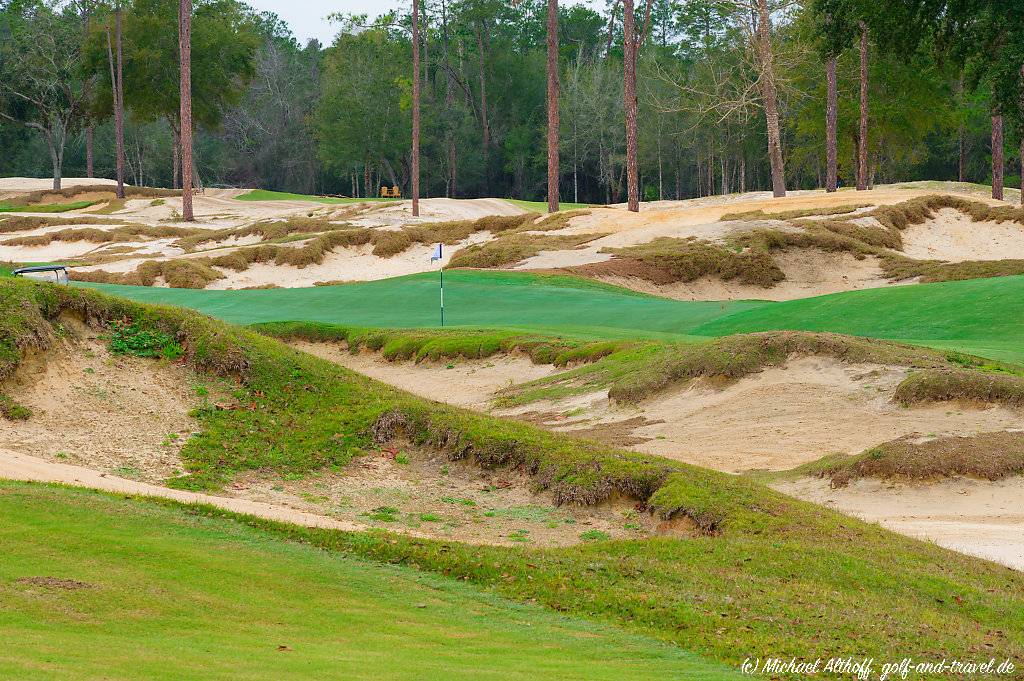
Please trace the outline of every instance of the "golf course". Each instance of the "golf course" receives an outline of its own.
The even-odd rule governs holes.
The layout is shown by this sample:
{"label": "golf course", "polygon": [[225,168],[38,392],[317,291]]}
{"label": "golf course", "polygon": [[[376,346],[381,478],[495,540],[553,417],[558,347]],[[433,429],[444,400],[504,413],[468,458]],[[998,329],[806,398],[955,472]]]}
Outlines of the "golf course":
{"label": "golf course", "polygon": [[0,638],[0,679],[484,681],[1024,681],[1024,4],[1019,0],[374,0],[0,0]]}

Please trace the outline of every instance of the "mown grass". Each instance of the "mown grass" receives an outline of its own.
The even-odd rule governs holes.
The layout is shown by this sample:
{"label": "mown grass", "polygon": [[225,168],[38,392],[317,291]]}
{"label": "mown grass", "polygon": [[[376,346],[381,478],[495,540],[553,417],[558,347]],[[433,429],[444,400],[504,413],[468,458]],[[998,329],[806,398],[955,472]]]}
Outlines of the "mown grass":
{"label": "mown grass", "polygon": [[327,204],[347,204],[373,202],[399,201],[403,199],[371,197],[365,198],[333,197],[310,195],[257,189],[235,197],[235,200],[248,201],[306,201]]}
{"label": "mown grass", "polygon": [[829,478],[834,487],[843,487],[860,478],[872,478],[906,480],[929,480],[959,476],[967,476],[994,481],[1017,475],[1024,475],[1024,433],[1002,431],[966,436],[949,436],[920,441],[908,436],[878,445],[857,456],[831,459],[818,466],[813,472],[820,476]]}
{"label": "mown grass", "polygon": [[[485,271],[453,270],[444,272],[447,326],[507,329],[594,340],[650,338],[680,339],[692,329],[716,317],[770,304],[750,301],[714,302],[707,301],[685,302],[664,299],[588,279],[562,275]],[[439,326],[438,272],[431,272],[376,281],[310,288],[239,291],[204,291],[150,287],[91,285],[102,290],[143,302],[173,304],[193,308],[233,323],[244,324],[297,319],[371,328],[435,328]]]}
{"label": "mown grass", "polygon": [[773,492],[751,481],[540,430],[530,425],[479,415],[412,397],[285,346],[278,341],[179,309],[143,305],[85,290],[10,279],[0,282],[0,350],[12,371],[21,349],[52,344],[53,323],[62,313],[79,315],[96,326],[117,320],[169,334],[182,347],[182,360],[197,371],[234,378],[233,403],[196,412],[201,432],[186,443],[181,454],[189,474],[171,482],[180,487],[218,486],[242,469],[299,474],[337,467],[394,439],[488,467],[511,467],[532,473],[538,487],[547,487],[561,503],[595,503],[621,495],[664,517],[688,516],[701,531],[699,538],[592,542],[566,549],[480,547],[383,535],[308,530],[248,519],[243,521],[317,546],[410,565],[479,583],[518,600],[534,600],[559,611],[617,622],[733,664],[753,655],[828,657],[839,652],[888,658],[932,656],[1024,656],[1024,576],[1011,570],[906,538]]}
{"label": "mown grass", "polygon": [[72,489],[0,482],[0,512],[6,520],[0,532],[0,549],[7,556],[0,567],[0,633],[19,642],[0,659],[0,677],[24,679],[169,678],[494,679],[563,679],[616,681],[636,674],[653,679],[737,679],[739,672],[656,640],[583,619],[555,614],[535,605],[522,605],[457,580],[349,555],[343,557],[189,507],[155,504]]}
{"label": "mown grass", "polygon": [[0,202],[0,213],[7,212],[40,213],[58,213],[76,210],[80,210],[101,202],[99,201],[73,201],[75,202],[43,204],[15,204]]}
{"label": "mown grass", "polygon": [[[519,208],[528,212],[544,213],[547,214],[548,210],[548,203],[545,201],[531,201],[516,199],[509,199],[507,198],[503,200]],[[574,211],[588,208],[594,206],[592,204],[565,202],[560,202],[559,207],[559,213],[567,211]]]}

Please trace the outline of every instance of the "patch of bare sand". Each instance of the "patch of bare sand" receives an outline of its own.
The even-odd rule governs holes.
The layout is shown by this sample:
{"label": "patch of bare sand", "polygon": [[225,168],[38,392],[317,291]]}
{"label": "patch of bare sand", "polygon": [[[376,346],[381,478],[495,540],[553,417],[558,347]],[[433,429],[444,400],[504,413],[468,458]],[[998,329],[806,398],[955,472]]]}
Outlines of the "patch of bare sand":
{"label": "patch of bare sand", "polygon": [[857,480],[844,488],[832,489],[827,479],[807,478],[774,484],[774,488],[784,493],[846,513],[906,535],[929,540],[944,547],[997,562],[1019,570],[1024,569],[1024,478],[1017,477],[995,482],[965,478],[955,478],[931,483],[907,484],[867,479]]}
{"label": "patch of bare sand", "polygon": [[13,480],[64,484],[117,493],[169,499],[189,504],[207,504],[230,511],[282,522],[286,522],[311,527],[345,530],[360,530],[363,526],[320,515],[306,513],[293,509],[255,501],[182,491],[119,477],[81,466],[53,462],[42,458],[8,450],[0,449],[0,478]]}
{"label": "patch of bare sand", "polygon": [[25,421],[0,420],[0,448],[61,463],[77,464],[143,481],[159,482],[178,472],[181,466],[179,450],[199,425],[188,414],[197,401],[190,373],[182,366],[149,359],[111,355],[103,342],[83,326],[74,331],[78,337],[60,341],[54,349],[25,358],[13,379],[2,388],[17,402],[32,409],[32,417]]}
{"label": "patch of bare sand", "polygon": [[931,259],[955,262],[977,260],[1024,259],[1024,227],[1016,223],[975,222],[968,216],[955,209],[947,208],[936,211],[935,217],[921,224],[910,226],[902,232],[903,250],[908,257],[919,259]]}
{"label": "patch of bare sand", "polygon": [[[4,177],[0,177],[0,199],[14,195],[50,189],[53,187],[53,178]],[[62,187],[67,188],[80,186],[116,185],[116,181],[104,178],[92,178],[66,177],[62,180]],[[62,197],[62,202],[69,201]]]}
{"label": "patch of bare sand", "polygon": [[499,389],[551,375],[560,370],[550,365],[536,365],[526,356],[498,356],[481,360],[454,359],[437,362],[386,362],[377,354],[368,352],[353,354],[339,344],[317,343],[295,341],[290,344],[295,348],[333,362],[352,370],[419,396],[457,406],[485,410],[494,394]]}
{"label": "patch of bare sand", "polygon": [[433,198],[420,200],[420,216],[412,217],[411,201],[404,200],[369,204],[369,208],[351,221],[355,224],[368,227],[402,225],[426,222],[465,220],[475,220],[483,217],[498,215],[502,216],[523,214],[523,210],[508,201],[493,198],[467,199]]}
{"label": "patch of bare sand", "polygon": [[791,359],[784,368],[770,368],[721,387],[701,379],[668,394],[657,396],[635,407],[617,407],[609,403],[605,393],[596,393],[553,404],[533,405],[528,409],[560,412],[585,410],[571,421],[550,421],[547,426],[567,433],[642,417],[642,421],[627,434],[646,441],[634,445],[633,449],[727,472],[741,472],[754,469],[786,470],[831,453],[857,454],[879,442],[910,434],[969,434],[1024,426],[1024,415],[1002,407],[980,409],[951,403],[905,409],[892,402],[892,394],[907,372],[901,368],[845,364],[829,358],[805,357]]}

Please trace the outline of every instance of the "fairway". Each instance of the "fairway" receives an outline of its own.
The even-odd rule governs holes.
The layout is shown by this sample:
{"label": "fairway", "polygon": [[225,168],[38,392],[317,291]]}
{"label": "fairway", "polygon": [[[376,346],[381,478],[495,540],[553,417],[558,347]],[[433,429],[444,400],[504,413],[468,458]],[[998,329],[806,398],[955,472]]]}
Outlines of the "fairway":
{"label": "fairway", "polygon": [[325,204],[348,204],[383,201],[391,201],[397,199],[392,199],[373,197],[357,198],[321,196],[257,189],[235,197],[236,200],[249,201],[306,201]]}
{"label": "fairway", "polygon": [[285,541],[227,520],[209,518],[172,507],[47,486],[4,483],[0,486],[0,511],[6,520],[0,533],[0,547],[6,558],[0,566],[0,634],[11,643],[0,662],[0,676],[7,678],[167,678],[524,679],[731,679],[740,674],[656,641],[500,599],[471,586],[404,568],[385,566]]}
{"label": "fairway", "polygon": [[[445,273],[445,325],[519,329],[592,337],[678,338],[689,333],[694,327],[726,314],[764,306],[760,302],[683,302],[654,297],[573,277],[543,276],[505,272],[450,271]],[[212,291],[89,284],[105,292],[145,302],[170,304],[189,307],[236,324],[294,320],[315,321],[381,328],[427,328],[440,326],[438,273],[429,273],[378,281],[317,288],[237,291]]]}

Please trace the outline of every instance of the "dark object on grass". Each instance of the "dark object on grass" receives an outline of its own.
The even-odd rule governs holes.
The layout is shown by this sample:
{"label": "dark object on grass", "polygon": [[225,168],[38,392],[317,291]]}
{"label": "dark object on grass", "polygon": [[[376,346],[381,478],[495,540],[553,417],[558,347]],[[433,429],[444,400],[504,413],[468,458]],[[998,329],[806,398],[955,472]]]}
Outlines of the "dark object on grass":
{"label": "dark object on grass", "polygon": [[53,274],[55,282],[67,284],[69,280],[67,267],[62,265],[46,265],[44,266],[37,266],[20,268],[13,271],[14,276],[28,276],[32,278],[49,279],[49,277],[33,276],[49,273]]}

